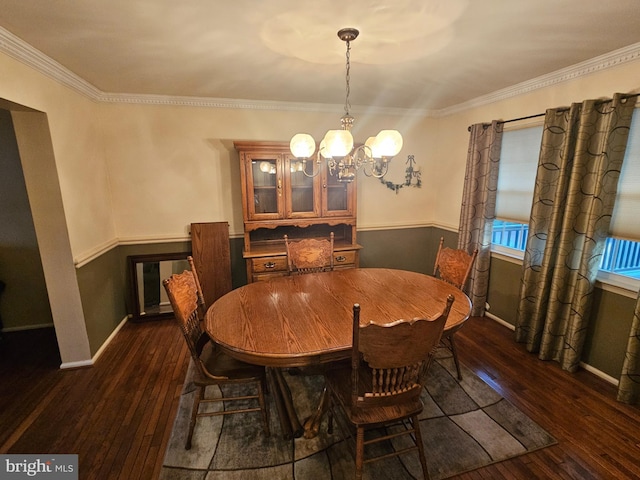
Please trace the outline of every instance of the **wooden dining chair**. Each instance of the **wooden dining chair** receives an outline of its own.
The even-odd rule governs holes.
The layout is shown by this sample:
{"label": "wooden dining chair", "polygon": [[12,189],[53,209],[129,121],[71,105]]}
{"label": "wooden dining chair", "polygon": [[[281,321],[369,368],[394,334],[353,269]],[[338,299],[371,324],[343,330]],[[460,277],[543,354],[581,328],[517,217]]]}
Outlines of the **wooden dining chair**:
{"label": "wooden dining chair", "polygon": [[203,320],[207,309],[209,305],[207,305],[205,300],[204,295],[199,278],[193,257],[191,256],[187,256],[187,260],[190,266],[191,272],[194,278],[194,282],[196,287],[197,298],[198,304],[198,315],[200,320]]}
{"label": "wooden dining chair", "polygon": [[[432,318],[421,318],[408,320],[400,319],[382,325],[369,322],[360,323],[360,306],[356,303],[353,308],[353,343],[350,367],[329,370],[325,375],[327,390],[329,394],[329,432],[332,433],[334,418],[345,434],[353,439],[352,431],[355,426],[355,480],[362,479],[364,464],[417,450],[425,479],[429,478],[418,416],[424,408],[420,397],[433,353],[440,340],[454,297],[450,294],[440,313]],[[365,455],[365,446],[399,437],[408,434],[414,445],[379,456]],[[403,428],[365,438],[365,430],[402,423]]]}
{"label": "wooden dining chair", "polygon": [[290,275],[295,274],[302,274],[334,270],[334,264],[333,252],[334,244],[334,233],[331,231],[329,239],[317,238],[307,238],[293,241],[289,239],[287,235],[283,235],[286,247],[288,271]]}
{"label": "wooden dining chair", "polygon": [[[471,255],[463,250],[444,247],[444,237],[441,237],[434,267],[434,276],[464,291],[468,279],[472,268],[478,253],[478,248]],[[453,329],[447,331],[443,338],[442,344],[451,351],[456,368],[458,380],[462,380],[462,376],[454,336],[456,333],[465,323],[463,322]]]}
{"label": "wooden dining chair", "polygon": [[[193,383],[197,387],[194,399],[185,449],[190,450],[192,443],[192,439],[197,417],[239,413],[262,412],[264,434],[269,435],[269,422],[265,399],[266,383],[266,376],[264,368],[236,360],[223,353],[202,329],[199,312],[203,301],[196,273],[186,270],[180,274],[175,274],[164,280],[163,284],[191,355],[195,368]],[[255,394],[243,394],[236,396],[226,396],[211,398],[206,398],[206,387],[213,385],[223,387],[231,384],[254,384],[257,390]],[[223,402],[222,410],[213,412],[199,412],[200,403]],[[225,409],[225,403],[237,402],[235,408]],[[247,401],[257,401],[257,406],[247,406]]]}

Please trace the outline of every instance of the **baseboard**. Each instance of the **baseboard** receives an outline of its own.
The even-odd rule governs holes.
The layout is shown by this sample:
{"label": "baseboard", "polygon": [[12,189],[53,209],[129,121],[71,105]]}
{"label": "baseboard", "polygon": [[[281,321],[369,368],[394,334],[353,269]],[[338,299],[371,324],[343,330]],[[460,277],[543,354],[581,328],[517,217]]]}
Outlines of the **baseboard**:
{"label": "baseboard", "polygon": [[123,326],[125,325],[129,317],[125,316],[124,318],[118,325],[93,356],[90,360],[75,362],[70,362],[64,363],[60,365],[60,369],[67,369],[85,367],[93,365]]}
{"label": "baseboard", "polygon": [[515,326],[490,313],[485,311],[485,316],[495,321],[505,327],[511,329],[509,330],[515,331]]}
{"label": "baseboard", "polygon": [[619,380],[614,378],[603,372],[595,368],[590,365],[580,361],[580,367],[584,368],[585,370],[610,383],[616,386],[619,386]]}
{"label": "baseboard", "polygon": [[[620,385],[618,380],[588,364],[580,361],[580,367],[600,378],[616,386]],[[515,330],[515,326],[492,314],[488,312],[484,312],[486,317],[513,331]]]}
{"label": "baseboard", "polygon": [[87,360],[85,361],[71,362],[67,362],[63,363],[60,365],[60,369],[69,369],[82,368],[86,367],[93,366],[93,360]]}
{"label": "baseboard", "polygon": [[121,321],[111,334],[105,341],[92,358],[92,362],[95,362],[97,360],[117,334],[127,322],[129,318],[127,314]]}

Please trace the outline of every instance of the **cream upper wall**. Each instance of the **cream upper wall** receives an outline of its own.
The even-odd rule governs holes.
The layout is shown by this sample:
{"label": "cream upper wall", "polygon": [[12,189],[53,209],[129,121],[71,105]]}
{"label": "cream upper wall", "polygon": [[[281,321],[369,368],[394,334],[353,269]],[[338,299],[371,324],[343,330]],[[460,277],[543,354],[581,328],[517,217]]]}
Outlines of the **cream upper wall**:
{"label": "cream upper wall", "polygon": [[101,132],[100,105],[3,54],[0,55],[0,98],[43,112],[47,114],[71,247],[74,254],[95,249],[115,238],[115,225],[110,199],[110,191]]}
{"label": "cream upper wall", "polygon": [[[342,110],[321,113],[158,105],[97,103],[0,52],[0,98],[44,112],[48,117],[73,256],[78,263],[120,242],[130,243],[186,238],[190,222],[229,221],[232,235],[243,233],[238,155],[233,148],[233,140],[287,140],[301,129],[310,133],[318,140],[326,130],[338,127]],[[434,215],[435,185],[425,175],[423,188],[404,188],[397,195],[377,180],[359,174],[358,211],[360,228],[373,228],[428,224]],[[394,167],[387,178],[394,183],[403,182],[406,157],[412,153],[423,170],[429,170],[429,156],[435,142],[434,121],[423,117],[360,112],[355,109],[356,125],[353,131],[356,141],[363,142],[383,128],[396,128],[402,131],[405,140],[403,149],[394,161]]]}
{"label": "cream upper wall", "polygon": [[[191,222],[229,221],[231,235],[241,235],[243,231],[239,160],[233,145],[234,140],[288,141],[293,134],[302,129],[320,139],[327,129],[335,128],[342,112],[328,113],[291,112],[173,106],[105,105],[103,109],[104,135],[112,189],[117,232],[121,241],[133,242],[186,237]],[[366,177],[360,172],[358,180],[358,220],[360,228],[427,223],[432,216],[433,188],[404,189],[397,195],[376,179]],[[403,181],[406,156],[413,153],[423,167],[428,165],[429,147],[433,142],[423,132],[428,121],[421,117],[376,116],[370,119],[364,114],[356,114],[357,123],[353,131],[356,141],[364,141],[369,134],[375,134],[383,128],[399,128],[405,137],[404,148],[393,162],[398,167],[393,170],[394,183]]]}
{"label": "cream upper wall", "polygon": [[[438,147],[431,159],[431,165],[437,193],[432,221],[437,224],[449,224],[455,219],[454,226],[458,227],[469,137],[468,126],[477,123],[505,120],[543,113],[548,108],[567,106],[572,103],[594,98],[610,98],[615,92],[628,93],[640,93],[640,60],[629,62],[528,93],[437,119]],[[524,124],[519,122],[509,124],[509,128]],[[542,118],[528,122],[542,122]]]}

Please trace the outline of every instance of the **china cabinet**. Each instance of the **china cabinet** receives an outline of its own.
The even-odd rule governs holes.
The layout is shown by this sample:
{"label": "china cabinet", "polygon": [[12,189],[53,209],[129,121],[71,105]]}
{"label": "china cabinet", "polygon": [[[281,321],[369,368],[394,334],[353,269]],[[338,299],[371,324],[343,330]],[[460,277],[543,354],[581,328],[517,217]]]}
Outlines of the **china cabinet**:
{"label": "china cabinet", "polygon": [[334,268],[358,267],[358,251],[361,247],[356,242],[356,183],[338,183],[336,176],[330,175],[324,163],[322,169],[312,161],[302,163],[290,154],[288,142],[234,142],[240,158],[244,228],[244,256],[247,267],[247,278],[249,282],[287,274],[286,255],[283,237],[286,233],[290,239],[312,237],[327,237],[334,232]]}

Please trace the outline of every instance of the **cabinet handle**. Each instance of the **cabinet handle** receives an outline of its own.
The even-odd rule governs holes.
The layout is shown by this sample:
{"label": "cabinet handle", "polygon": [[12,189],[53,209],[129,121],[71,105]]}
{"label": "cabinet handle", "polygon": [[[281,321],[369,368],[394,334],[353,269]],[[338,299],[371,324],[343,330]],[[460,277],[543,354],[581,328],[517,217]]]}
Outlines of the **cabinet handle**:
{"label": "cabinet handle", "polygon": [[264,267],[268,269],[272,269],[276,267],[276,264],[273,262],[268,262],[264,264]]}
{"label": "cabinet handle", "polygon": [[342,262],[346,261],[346,257],[341,255],[336,257],[335,256],[335,260],[338,262]]}
{"label": "cabinet handle", "polygon": [[282,194],[282,181],[279,177],[278,182],[278,187],[277,185],[278,192],[278,196],[281,196]]}

